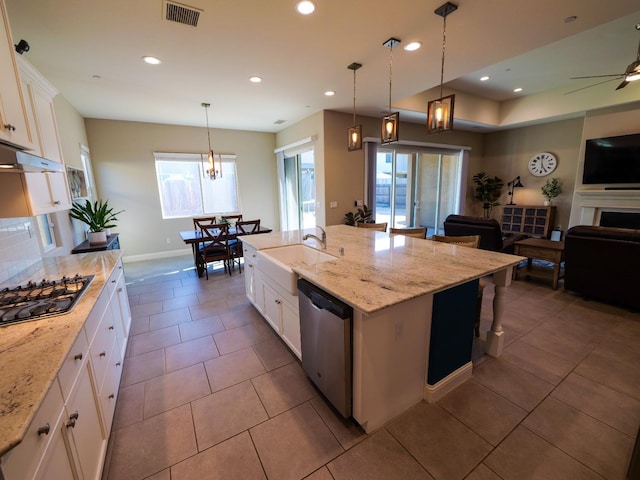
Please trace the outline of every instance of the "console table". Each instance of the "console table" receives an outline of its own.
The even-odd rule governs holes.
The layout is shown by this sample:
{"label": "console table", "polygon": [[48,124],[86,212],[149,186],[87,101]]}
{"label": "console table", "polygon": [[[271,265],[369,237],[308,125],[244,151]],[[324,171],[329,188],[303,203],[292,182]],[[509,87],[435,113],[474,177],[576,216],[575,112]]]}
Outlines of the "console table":
{"label": "console table", "polygon": [[75,254],[93,252],[120,249],[118,234],[108,235],[106,243],[96,244],[90,244],[89,240],[86,240],[71,250],[71,254]]}

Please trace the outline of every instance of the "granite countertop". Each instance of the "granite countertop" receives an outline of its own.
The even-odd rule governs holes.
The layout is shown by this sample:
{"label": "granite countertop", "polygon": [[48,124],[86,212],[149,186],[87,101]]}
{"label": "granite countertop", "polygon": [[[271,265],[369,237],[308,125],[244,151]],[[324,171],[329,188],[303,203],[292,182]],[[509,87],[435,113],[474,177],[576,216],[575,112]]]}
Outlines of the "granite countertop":
{"label": "granite countertop", "polygon": [[0,381],[0,456],[20,443],[37,410],[55,379],[70,349],[75,341],[101,292],[122,254],[120,250],[46,258],[0,285],[0,289],[25,284],[30,280],[57,279],[63,276],[86,275],[91,274],[95,277],[71,312],[38,320],[0,327],[0,364],[4,366]]}
{"label": "granite countertop", "polygon": [[[357,309],[367,314],[422,295],[435,293],[518,264],[524,257],[464,247],[421,239],[340,225],[326,227],[327,243],[326,253],[336,256],[336,260],[310,265],[289,265],[294,272]],[[316,239],[301,240],[305,233],[312,233],[319,236],[319,229],[301,230],[246,236],[241,240],[259,250],[298,243],[302,243],[320,249]],[[340,257],[339,249],[344,249],[344,254]]]}

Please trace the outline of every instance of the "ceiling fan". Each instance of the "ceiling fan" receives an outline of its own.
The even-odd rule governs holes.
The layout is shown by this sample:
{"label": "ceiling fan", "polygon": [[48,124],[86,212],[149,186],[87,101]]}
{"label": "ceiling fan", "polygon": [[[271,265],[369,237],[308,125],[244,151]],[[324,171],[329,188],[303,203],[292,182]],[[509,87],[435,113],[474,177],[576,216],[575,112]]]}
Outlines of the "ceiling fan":
{"label": "ceiling fan", "polygon": [[[616,90],[626,87],[628,83],[636,80],[640,80],[640,42],[639,42],[636,60],[629,64],[626,68],[625,72],[618,74],[571,77],[571,79],[579,79],[598,78],[613,77],[598,83],[577,89],[566,93],[567,94],[572,93],[608,82],[622,78],[624,80],[617,86]],[[640,31],[640,24],[636,24],[635,29]]]}

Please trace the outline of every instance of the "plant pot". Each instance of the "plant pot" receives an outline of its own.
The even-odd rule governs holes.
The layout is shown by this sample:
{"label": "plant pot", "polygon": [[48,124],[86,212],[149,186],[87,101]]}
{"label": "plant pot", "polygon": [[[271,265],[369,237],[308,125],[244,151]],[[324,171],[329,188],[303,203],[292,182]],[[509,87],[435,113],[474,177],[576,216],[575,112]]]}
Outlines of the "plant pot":
{"label": "plant pot", "polygon": [[552,201],[550,200],[545,200],[544,202],[544,206],[550,206],[552,205]]}
{"label": "plant pot", "polygon": [[89,235],[89,241],[90,245],[103,244],[107,243],[107,236],[105,231],[102,231],[98,232],[89,232],[88,237]]}

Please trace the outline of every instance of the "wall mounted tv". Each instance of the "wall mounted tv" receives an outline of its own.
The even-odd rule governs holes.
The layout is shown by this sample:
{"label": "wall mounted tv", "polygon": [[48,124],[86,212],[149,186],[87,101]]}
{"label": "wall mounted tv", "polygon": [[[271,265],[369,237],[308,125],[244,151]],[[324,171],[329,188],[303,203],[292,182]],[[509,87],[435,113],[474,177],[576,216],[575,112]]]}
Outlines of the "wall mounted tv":
{"label": "wall mounted tv", "polygon": [[583,184],[627,184],[640,183],[640,133],[628,135],[586,140],[583,180]]}

